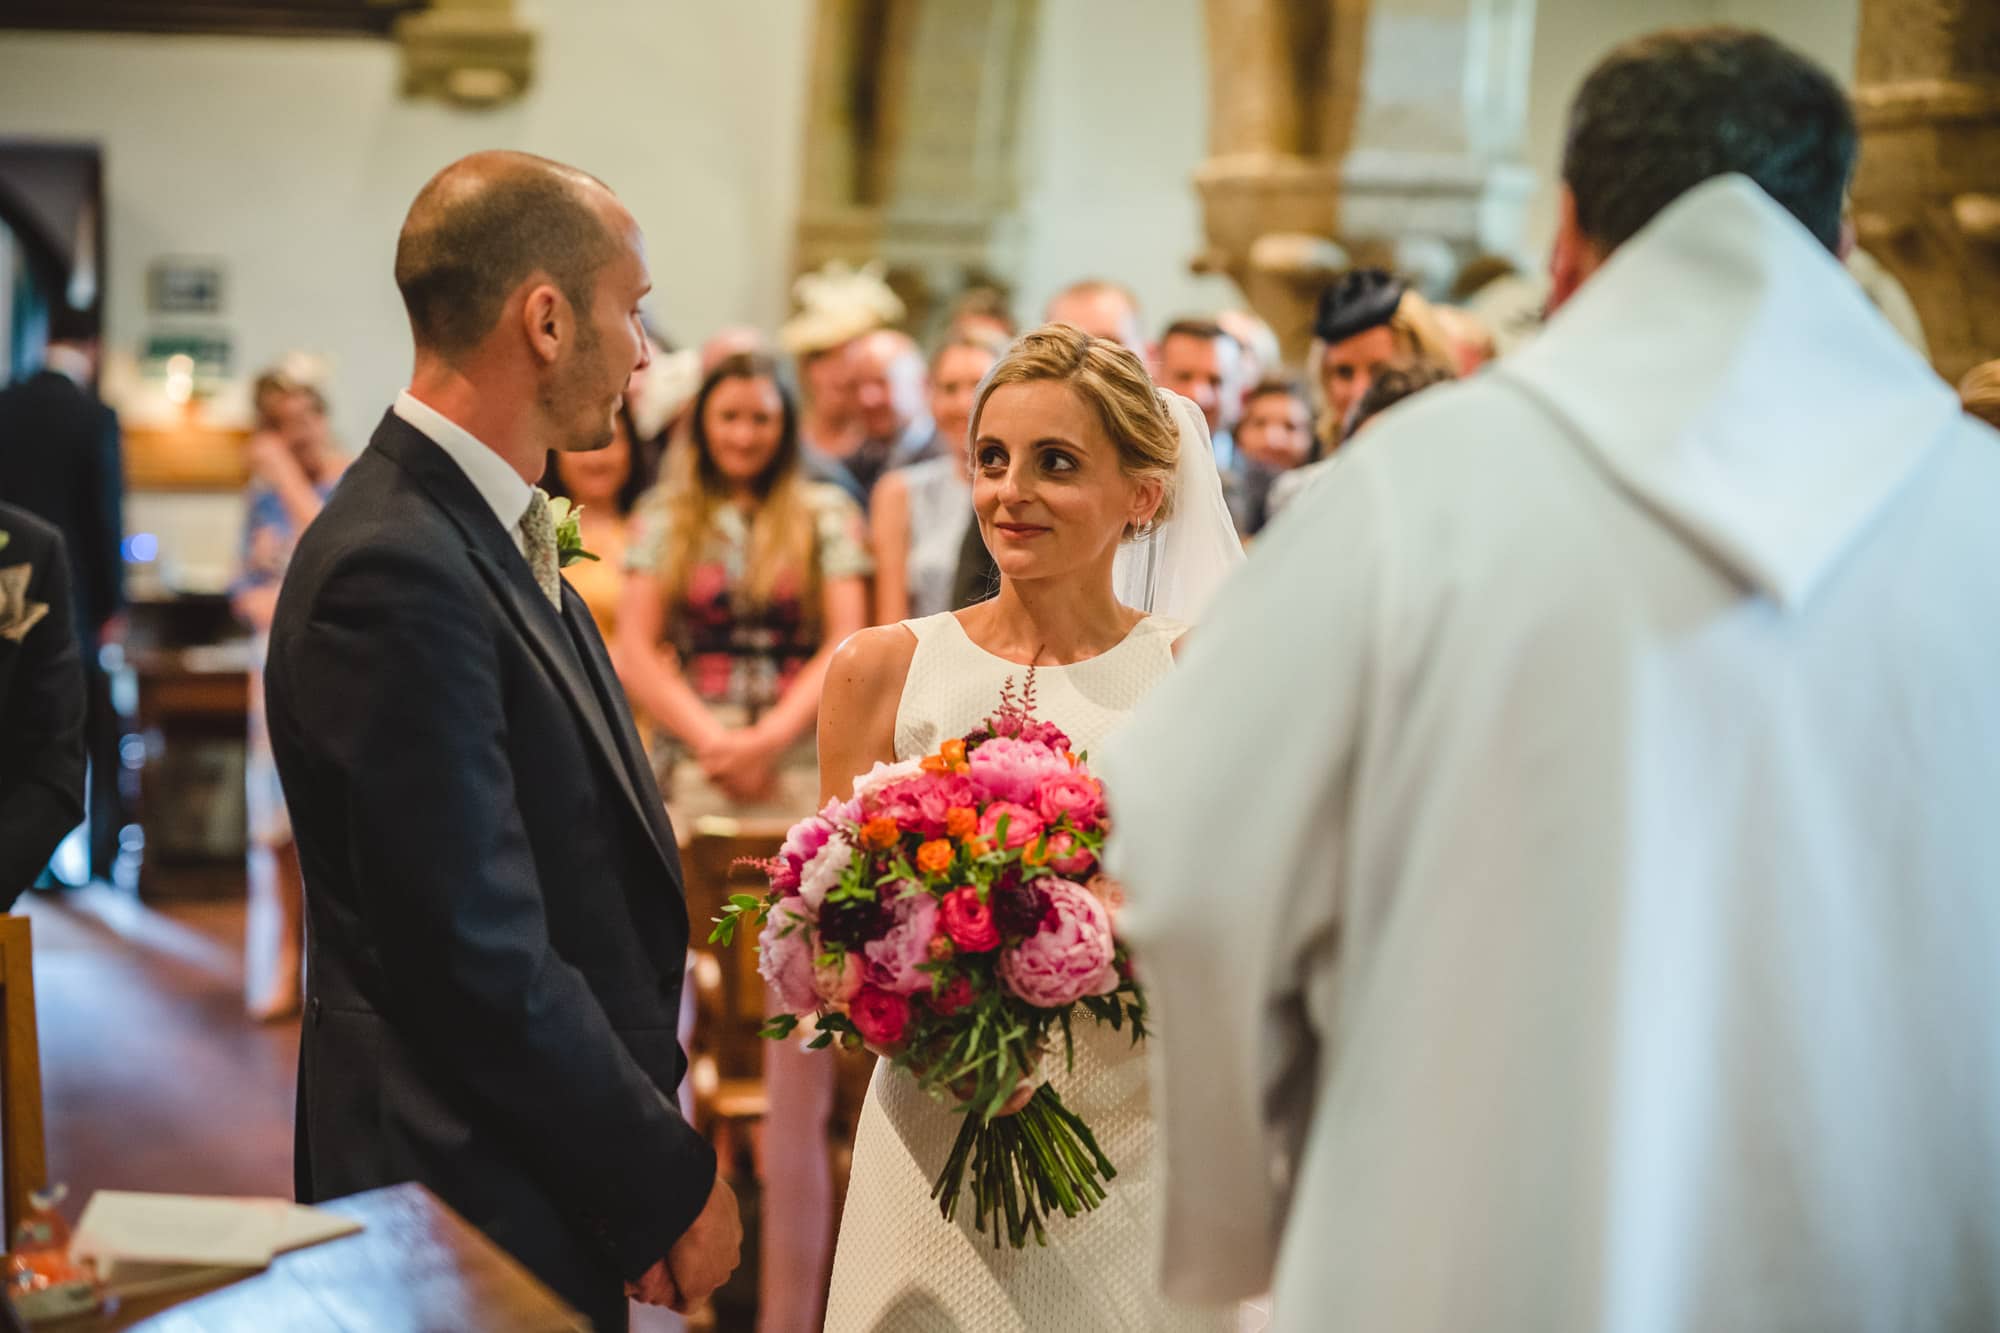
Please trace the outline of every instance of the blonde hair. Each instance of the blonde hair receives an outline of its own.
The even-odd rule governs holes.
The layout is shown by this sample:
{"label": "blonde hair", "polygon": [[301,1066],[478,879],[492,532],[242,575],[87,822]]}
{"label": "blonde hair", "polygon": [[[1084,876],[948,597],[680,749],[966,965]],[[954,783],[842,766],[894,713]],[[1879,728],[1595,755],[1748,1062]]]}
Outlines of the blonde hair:
{"label": "blonde hair", "polygon": [[789,569],[802,575],[801,610],[808,623],[816,624],[820,608],[813,592],[818,582],[816,524],[805,494],[806,480],[801,469],[796,407],[772,360],[753,352],[724,358],[706,377],[692,404],[689,437],[670,448],[656,500],[664,512],[666,539],[662,544],[655,570],[669,608],[684,606],[690,573],[717,512],[731,501],[731,489],[709,454],[705,416],[708,403],[719,385],[736,378],[771,382],[781,401],[780,442],[772,461],[751,487],[759,500],[752,515],[743,596],[750,609],[768,607],[778,583]]}
{"label": "blonde hair", "polygon": [[1086,334],[1067,324],[1048,324],[1017,339],[982,381],[970,421],[970,436],[976,440],[983,411],[994,390],[1005,385],[1052,381],[1067,384],[1093,411],[1118,453],[1122,472],[1134,480],[1159,482],[1162,499],[1144,532],[1163,524],[1173,513],[1180,445],[1177,427],[1139,358],[1119,343]]}
{"label": "blonde hair", "polygon": [[1965,411],[2000,429],[2000,358],[1974,366],[1961,380],[1958,386],[1961,403]]}

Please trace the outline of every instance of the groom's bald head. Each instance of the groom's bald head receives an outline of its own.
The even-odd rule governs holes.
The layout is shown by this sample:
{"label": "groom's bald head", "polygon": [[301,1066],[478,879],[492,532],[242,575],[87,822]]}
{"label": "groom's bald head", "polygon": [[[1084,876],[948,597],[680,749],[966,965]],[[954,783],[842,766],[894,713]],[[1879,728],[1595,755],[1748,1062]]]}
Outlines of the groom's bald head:
{"label": "groom's bald head", "polygon": [[527,153],[496,151],[474,154],[445,167],[424,186],[410,208],[398,240],[394,270],[418,348],[452,360],[475,348],[495,325],[509,296],[534,274],[545,275],[579,311],[590,311],[597,274],[620,250],[613,223],[625,213],[608,187],[586,172]]}

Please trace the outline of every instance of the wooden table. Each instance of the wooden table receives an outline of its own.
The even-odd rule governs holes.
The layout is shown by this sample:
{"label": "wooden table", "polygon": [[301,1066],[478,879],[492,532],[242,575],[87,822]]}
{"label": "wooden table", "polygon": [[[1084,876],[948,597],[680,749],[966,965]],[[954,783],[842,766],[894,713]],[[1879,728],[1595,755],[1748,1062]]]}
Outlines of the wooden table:
{"label": "wooden table", "polygon": [[518,1263],[419,1184],[403,1184],[329,1202],[324,1209],[362,1222],[361,1233],[279,1256],[266,1271],[201,1294],[176,1293],[129,1304],[117,1313],[50,1324],[51,1333],[83,1333],[131,1329],[154,1333],[414,1333],[458,1329],[495,1333],[548,1333],[590,1329],[589,1322],[558,1299]]}

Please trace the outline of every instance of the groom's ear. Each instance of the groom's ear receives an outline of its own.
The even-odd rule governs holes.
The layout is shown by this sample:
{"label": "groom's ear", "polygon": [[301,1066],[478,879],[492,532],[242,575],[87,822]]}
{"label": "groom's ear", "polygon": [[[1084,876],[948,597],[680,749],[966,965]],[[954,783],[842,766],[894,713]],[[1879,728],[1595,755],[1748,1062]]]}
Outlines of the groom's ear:
{"label": "groom's ear", "polygon": [[552,365],[559,357],[564,346],[572,338],[572,316],[567,300],[553,283],[542,281],[529,286],[522,304],[521,317],[524,335],[535,358],[544,365]]}

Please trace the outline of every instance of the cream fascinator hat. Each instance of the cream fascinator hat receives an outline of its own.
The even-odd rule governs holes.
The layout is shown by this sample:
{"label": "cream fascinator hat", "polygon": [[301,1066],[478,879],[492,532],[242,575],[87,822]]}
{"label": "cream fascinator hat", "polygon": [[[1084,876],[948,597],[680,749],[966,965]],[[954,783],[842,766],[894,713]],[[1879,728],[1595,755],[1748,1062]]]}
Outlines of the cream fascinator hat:
{"label": "cream fascinator hat", "polygon": [[837,259],[797,279],[793,291],[800,310],[779,330],[779,344],[793,357],[803,357],[831,349],[884,326],[897,324],[905,315],[905,305],[886,284],[883,266],[876,261],[856,269]]}

